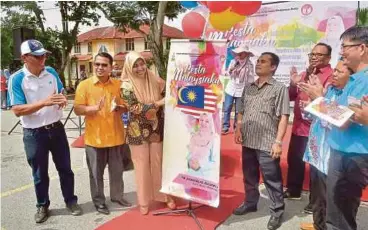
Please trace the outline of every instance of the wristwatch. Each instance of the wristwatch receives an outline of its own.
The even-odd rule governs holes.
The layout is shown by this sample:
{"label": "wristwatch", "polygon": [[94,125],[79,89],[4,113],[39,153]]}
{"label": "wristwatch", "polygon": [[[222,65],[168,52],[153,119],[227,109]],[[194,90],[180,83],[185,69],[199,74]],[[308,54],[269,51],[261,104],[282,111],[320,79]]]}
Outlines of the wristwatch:
{"label": "wristwatch", "polygon": [[283,144],[283,142],[278,140],[275,140],[275,143],[281,145]]}

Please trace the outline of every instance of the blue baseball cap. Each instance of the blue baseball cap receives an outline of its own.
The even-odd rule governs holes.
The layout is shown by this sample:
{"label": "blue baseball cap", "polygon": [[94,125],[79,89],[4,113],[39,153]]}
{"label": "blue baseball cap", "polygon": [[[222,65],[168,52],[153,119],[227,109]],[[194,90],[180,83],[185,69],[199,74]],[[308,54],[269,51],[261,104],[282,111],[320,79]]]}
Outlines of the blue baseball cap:
{"label": "blue baseball cap", "polygon": [[30,54],[37,56],[41,56],[47,53],[52,53],[44,48],[43,45],[40,41],[31,39],[33,40],[28,40],[24,41],[21,45],[21,55]]}

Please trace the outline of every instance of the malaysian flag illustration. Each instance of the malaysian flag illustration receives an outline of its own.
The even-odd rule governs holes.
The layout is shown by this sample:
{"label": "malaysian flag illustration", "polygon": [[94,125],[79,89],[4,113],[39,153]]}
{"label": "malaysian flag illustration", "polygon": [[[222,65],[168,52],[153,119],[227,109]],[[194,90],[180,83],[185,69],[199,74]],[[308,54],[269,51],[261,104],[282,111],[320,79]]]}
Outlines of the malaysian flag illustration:
{"label": "malaysian flag illustration", "polygon": [[199,119],[200,114],[206,112],[210,113],[214,113],[216,109],[216,105],[217,97],[212,91],[212,90],[203,86],[186,86],[178,88],[178,100],[177,107],[180,108],[183,113],[191,115]]}

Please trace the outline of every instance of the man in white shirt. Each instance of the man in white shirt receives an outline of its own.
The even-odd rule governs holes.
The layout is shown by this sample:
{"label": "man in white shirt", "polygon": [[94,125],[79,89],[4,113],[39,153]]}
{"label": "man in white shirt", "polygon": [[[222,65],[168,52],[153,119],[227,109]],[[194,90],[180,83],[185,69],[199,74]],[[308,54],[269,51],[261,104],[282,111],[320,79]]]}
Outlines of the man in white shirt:
{"label": "man in white shirt", "polygon": [[249,47],[245,45],[242,45],[232,51],[235,58],[231,62],[229,66],[229,71],[230,78],[225,90],[224,110],[224,114],[222,132],[224,135],[229,133],[230,123],[230,118],[233,106],[235,103],[235,108],[234,129],[235,131],[237,120],[237,113],[238,115],[237,107],[240,102],[243,90],[246,84],[254,82],[254,67],[249,58],[254,55],[249,49]]}
{"label": "man in white shirt", "polygon": [[62,194],[67,207],[72,215],[81,215],[82,211],[77,202],[77,197],[74,193],[74,174],[71,168],[70,153],[69,146],[64,127],[60,120],[62,117],[62,108],[67,104],[67,98],[61,93],[64,89],[57,72],[51,67],[45,66],[46,56],[49,51],[45,50],[42,44],[36,40],[28,40],[22,43],[21,48],[22,59],[24,63],[24,67],[16,72],[10,77],[8,86],[9,102],[15,115],[20,118],[23,129],[23,138],[26,155],[28,163],[31,166],[37,200],[37,211],[35,215],[35,223],[41,223],[47,220],[49,213],[48,209],[50,204],[49,195],[49,182],[48,170],[49,152],[51,152],[53,160],[59,175]]}

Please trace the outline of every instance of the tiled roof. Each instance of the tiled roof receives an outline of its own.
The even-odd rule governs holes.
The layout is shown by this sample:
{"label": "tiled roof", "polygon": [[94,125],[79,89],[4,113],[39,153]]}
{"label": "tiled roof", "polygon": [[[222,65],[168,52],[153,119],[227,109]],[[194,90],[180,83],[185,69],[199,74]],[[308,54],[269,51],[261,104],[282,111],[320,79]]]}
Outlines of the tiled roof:
{"label": "tiled roof", "polygon": [[[115,39],[136,38],[142,38],[143,36],[135,30],[131,30],[129,29],[127,33],[124,33],[117,28],[112,26],[108,27],[102,27],[94,29],[79,35],[78,38],[78,42],[84,42],[93,40],[108,39]],[[176,38],[186,38],[186,37],[182,31],[176,28],[165,25],[163,27],[163,37]],[[148,34],[149,30],[149,26],[148,25],[144,25],[139,28],[145,33]]]}
{"label": "tiled roof", "polygon": [[80,61],[87,61],[92,59],[92,55],[86,54],[88,55],[84,55],[76,54],[72,56],[76,58]]}
{"label": "tiled roof", "polygon": [[[125,61],[125,56],[129,53],[127,52],[121,52],[117,53],[114,57],[114,60],[117,61]],[[153,56],[151,52],[149,51],[144,51],[139,53],[141,54],[143,58],[147,60],[152,58]]]}

